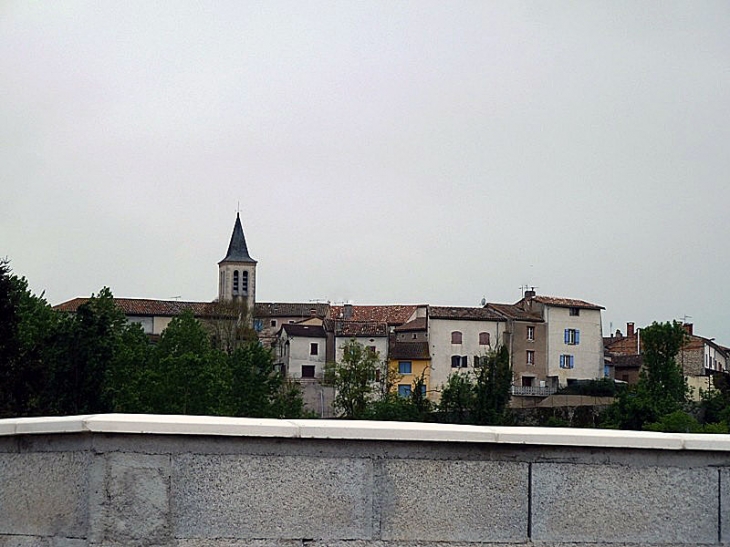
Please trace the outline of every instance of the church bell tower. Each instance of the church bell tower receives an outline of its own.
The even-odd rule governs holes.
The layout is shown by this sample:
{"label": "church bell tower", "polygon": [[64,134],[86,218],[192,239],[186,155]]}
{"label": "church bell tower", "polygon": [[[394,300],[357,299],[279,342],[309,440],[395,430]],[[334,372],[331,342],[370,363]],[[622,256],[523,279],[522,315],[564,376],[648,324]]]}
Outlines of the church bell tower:
{"label": "church bell tower", "polygon": [[253,313],[255,301],[256,277],[256,268],[257,262],[249,254],[239,214],[238,213],[234,226],[227,253],[224,259],[219,262],[219,302],[237,301],[245,302],[249,311]]}

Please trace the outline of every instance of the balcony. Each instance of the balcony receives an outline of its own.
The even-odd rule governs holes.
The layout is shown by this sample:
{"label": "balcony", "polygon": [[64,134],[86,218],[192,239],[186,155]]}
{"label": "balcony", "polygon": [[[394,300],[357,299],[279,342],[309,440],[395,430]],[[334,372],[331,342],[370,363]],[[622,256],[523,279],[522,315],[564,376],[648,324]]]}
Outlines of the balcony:
{"label": "balcony", "polygon": [[511,386],[511,394],[517,396],[527,396],[546,397],[552,394],[556,393],[557,389],[552,387],[547,386],[543,387],[537,386]]}

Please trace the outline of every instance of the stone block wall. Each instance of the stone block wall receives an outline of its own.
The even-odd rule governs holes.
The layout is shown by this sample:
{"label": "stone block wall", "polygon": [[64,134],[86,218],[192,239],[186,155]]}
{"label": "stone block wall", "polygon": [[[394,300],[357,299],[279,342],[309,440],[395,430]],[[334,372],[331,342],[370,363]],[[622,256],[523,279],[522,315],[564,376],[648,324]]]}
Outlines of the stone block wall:
{"label": "stone block wall", "polygon": [[69,419],[62,427],[12,420],[0,421],[0,547],[162,546],[219,547],[311,546],[388,547],[494,545],[708,545],[730,543],[730,442],[721,437],[639,433],[355,422],[247,420],[213,418],[100,416]]}

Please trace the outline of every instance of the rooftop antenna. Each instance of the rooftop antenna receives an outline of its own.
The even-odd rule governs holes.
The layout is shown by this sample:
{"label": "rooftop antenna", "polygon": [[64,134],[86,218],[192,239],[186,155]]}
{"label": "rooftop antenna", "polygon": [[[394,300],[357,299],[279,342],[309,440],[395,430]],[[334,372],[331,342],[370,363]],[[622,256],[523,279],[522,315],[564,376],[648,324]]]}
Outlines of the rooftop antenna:
{"label": "rooftop antenna", "polygon": [[178,296],[172,296],[168,298],[171,300],[175,300],[179,301],[181,299],[181,295],[176,295]]}
{"label": "rooftop antenna", "polygon": [[681,318],[683,323],[686,324],[688,319],[690,319],[693,317],[691,316],[686,314]]}

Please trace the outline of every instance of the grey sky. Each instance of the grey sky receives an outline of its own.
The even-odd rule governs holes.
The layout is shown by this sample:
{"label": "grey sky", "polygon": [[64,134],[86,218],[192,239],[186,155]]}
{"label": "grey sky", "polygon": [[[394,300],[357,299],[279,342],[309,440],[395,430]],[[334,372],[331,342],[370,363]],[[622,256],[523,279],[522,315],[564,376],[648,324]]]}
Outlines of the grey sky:
{"label": "grey sky", "polygon": [[523,283],[538,286],[537,293],[580,298],[605,306],[604,330],[691,315],[697,331],[730,346],[730,291],[727,285],[730,187],[730,5],[726,2],[415,2],[2,2],[0,8],[0,254],[53,304],[110,286],[116,296],[210,300],[217,295],[217,263],[225,254],[238,203],[250,250],[259,263],[257,296],[260,301],[350,300],[357,304],[414,303],[477,305],[483,296],[494,302],[516,302]]}

